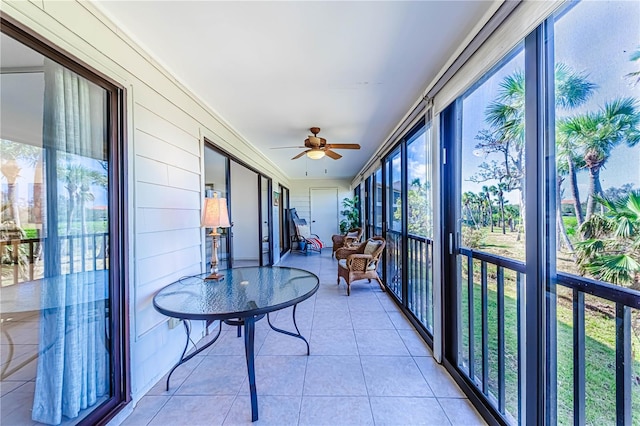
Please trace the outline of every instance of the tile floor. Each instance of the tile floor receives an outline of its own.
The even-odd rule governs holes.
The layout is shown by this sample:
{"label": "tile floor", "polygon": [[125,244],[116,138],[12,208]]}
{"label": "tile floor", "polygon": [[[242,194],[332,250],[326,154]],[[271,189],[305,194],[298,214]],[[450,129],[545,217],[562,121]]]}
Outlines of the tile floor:
{"label": "tile floor", "polygon": [[[302,333],[310,341],[311,355],[307,356],[304,341],[271,331],[266,321],[259,321],[256,327],[256,382],[258,394],[259,420],[254,424],[267,425],[476,425],[485,423],[444,369],[433,360],[431,352],[386,293],[382,292],[377,284],[360,281],[352,285],[351,296],[347,298],[345,284],[336,285],[336,261],[331,258],[331,251],[325,249],[322,254],[291,254],[281,262],[282,266],[300,267],[319,275],[320,287],[316,295],[298,306],[297,321]],[[201,354],[177,369],[171,378],[171,390],[166,393],[163,379],[139,401],[133,412],[121,425],[131,425],[221,425],[252,424],[243,339],[237,338],[235,328],[224,326],[221,339]],[[291,308],[277,313],[274,323],[282,328],[292,329]]]}

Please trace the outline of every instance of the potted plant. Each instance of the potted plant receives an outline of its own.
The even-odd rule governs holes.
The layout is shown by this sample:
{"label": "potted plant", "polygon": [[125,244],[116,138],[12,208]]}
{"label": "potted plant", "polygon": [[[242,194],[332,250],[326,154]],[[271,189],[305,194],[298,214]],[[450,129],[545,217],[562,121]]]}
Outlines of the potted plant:
{"label": "potted plant", "polygon": [[340,212],[343,218],[340,222],[340,232],[345,235],[349,230],[360,226],[360,220],[358,206],[358,196],[354,196],[353,198],[344,198],[342,202],[343,210]]}

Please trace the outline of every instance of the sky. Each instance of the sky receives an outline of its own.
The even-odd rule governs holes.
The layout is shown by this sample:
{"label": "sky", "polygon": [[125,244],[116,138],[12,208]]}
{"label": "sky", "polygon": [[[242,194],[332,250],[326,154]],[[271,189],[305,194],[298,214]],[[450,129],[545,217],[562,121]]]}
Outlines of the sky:
{"label": "sky", "polygon": [[[634,50],[640,45],[640,2],[621,2],[588,1],[579,3],[565,13],[556,15],[555,34],[555,62],[562,62],[574,69],[588,74],[589,80],[598,86],[590,100],[581,107],[570,111],[556,111],[559,117],[598,109],[606,102],[619,97],[633,97],[640,100],[640,84],[633,85],[633,79],[623,77],[628,73],[640,70],[640,66],[629,59]],[[463,191],[479,191],[483,185],[490,185],[496,182],[476,183],[468,181],[482,162],[498,158],[497,153],[486,158],[474,149],[477,143],[474,138],[481,129],[489,127],[484,122],[484,112],[488,103],[496,97],[500,81],[507,75],[524,68],[524,57],[521,51],[479,87],[474,90],[463,100]],[[615,149],[601,174],[602,188],[617,187],[630,182],[640,189],[640,145],[632,148],[620,146]],[[580,193],[583,201],[587,193],[588,171],[582,171],[578,175]],[[518,195],[515,190],[508,196],[509,202],[517,204]],[[570,191],[565,190],[566,199]],[[522,44],[514,50],[522,49]]]}

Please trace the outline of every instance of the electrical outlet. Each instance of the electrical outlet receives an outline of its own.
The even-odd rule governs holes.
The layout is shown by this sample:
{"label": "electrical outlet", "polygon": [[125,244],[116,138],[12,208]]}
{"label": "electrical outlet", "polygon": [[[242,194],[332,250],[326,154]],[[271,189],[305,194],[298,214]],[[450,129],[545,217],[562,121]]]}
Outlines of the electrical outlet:
{"label": "electrical outlet", "polygon": [[179,325],[182,320],[178,318],[169,318],[168,323],[169,329],[173,329]]}

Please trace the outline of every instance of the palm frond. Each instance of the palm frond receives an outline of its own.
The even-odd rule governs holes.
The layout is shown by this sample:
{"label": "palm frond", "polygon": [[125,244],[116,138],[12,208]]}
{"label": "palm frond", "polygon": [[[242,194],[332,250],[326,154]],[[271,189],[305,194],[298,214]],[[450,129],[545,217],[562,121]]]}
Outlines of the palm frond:
{"label": "palm frond", "polygon": [[555,82],[556,88],[555,93],[557,105],[564,109],[574,108],[583,104],[590,98],[597,86],[588,80],[588,74],[577,72],[567,65],[563,63],[557,63],[555,67]]}
{"label": "palm frond", "polygon": [[589,265],[585,267],[586,271],[604,281],[616,284],[621,284],[633,282],[634,275],[640,271],[640,264],[631,257],[626,254],[617,254],[615,255],[604,255],[595,260]]}

